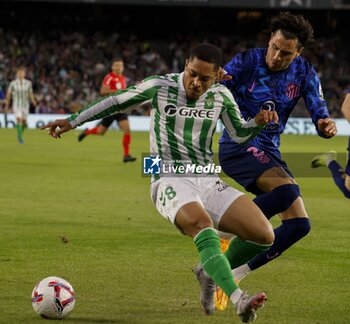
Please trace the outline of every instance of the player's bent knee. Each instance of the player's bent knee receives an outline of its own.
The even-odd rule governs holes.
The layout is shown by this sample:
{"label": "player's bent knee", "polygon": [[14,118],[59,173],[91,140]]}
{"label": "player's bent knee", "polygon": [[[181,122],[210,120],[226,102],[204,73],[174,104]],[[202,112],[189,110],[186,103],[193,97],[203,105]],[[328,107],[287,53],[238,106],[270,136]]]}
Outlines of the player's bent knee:
{"label": "player's bent knee", "polygon": [[214,228],[214,227],[213,223],[209,220],[208,219],[204,219],[198,218],[200,219],[193,219],[189,220],[186,222],[176,222],[177,227],[181,230],[182,233],[191,237],[195,237],[200,231],[206,228]]}
{"label": "player's bent knee", "polygon": [[264,244],[270,244],[272,245],[275,239],[275,234],[273,228],[271,224],[269,224],[270,226],[266,234],[266,242],[265,240]]}
{"label": "player's bent knee", "polygon": [[181,231],[186,235],[191,236],[189,237],[194,237],[205,228],[213,228],[213,224],[209,222],[197,222],[193,224],[189,224],[186,226],[181,228]]}
{"label": "player's bent knee", "polygon": [[258,222],[254,222],[251,226],[249,230],[249,234],[247,235],[243,235],[244,239],[258,243],[258,244],[269,245],[273,244],[275,237],[275,235],[273,227],[269,221],[262,214],[261,216],[261,220]]}
{"label": "player's bent knee", "polygon": [[281,210],[285,210],[289,209],[294,202],[300,195],[300,190],[298,185],[296,184],[285,184],[274,189],[273,192],[276,203],[277,204],[281,207]]}
{"label": "player's bent knee", "polygon": [[311,231],[311,224],[309,219],[307,219],[308,223],[307,223],[305,231],[306,232],[305,236],[306,235]]}
{"label": "player's bent knee", "polygon": [[292,235],[296,238],[300,239],[308,234],[311,230],[311,224],[309,218],[294,218],[296,219],[291,219],[284,221],[284,224],[289,223],[290,227],[293,233]]}
{"label": "player's bent knee", "polygon": [[259,236],[256,241],[257,243],[267,245],[272,245],[274,241],[275,237],[275,236],[272,225],[269,222],[267,225],[259,230]]}
{"label": "player's bent knee", "polygon": [[308,235],[311,230],[311,226],[310,222],[308,218],[303,219],[305,220],[300,231],[303,235],[304,236]]}

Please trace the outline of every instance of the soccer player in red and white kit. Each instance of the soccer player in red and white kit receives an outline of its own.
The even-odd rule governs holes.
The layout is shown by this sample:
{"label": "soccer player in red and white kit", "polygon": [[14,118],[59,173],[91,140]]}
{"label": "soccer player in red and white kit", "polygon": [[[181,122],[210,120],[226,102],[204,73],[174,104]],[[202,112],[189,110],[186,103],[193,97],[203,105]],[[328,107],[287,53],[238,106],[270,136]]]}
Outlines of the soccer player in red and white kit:
{"label": "soccer player in red and white kit", "polygon": [[[124,150],[123,162],[131,162],[137,159],[129,154],[129,148],[131,140],[131,136],[130,127],[127,114],[123,113],[118,113],[102,119],[100,123],[95,127],[91,129],[86,129],[79,135],[78,140],[81,141],[88,135],[104,135],[114,120],[116,120],[120,128],[124,133],[122,142]],[[111,94],[115,92],[126,88],[126,82],[124,74],[123,76],[124,66],[124,61],[120,58],[115,58],[112,62],[111,70],[113,71],[106,75],[104,79],[100,90],[100,94],[104,96]]]}

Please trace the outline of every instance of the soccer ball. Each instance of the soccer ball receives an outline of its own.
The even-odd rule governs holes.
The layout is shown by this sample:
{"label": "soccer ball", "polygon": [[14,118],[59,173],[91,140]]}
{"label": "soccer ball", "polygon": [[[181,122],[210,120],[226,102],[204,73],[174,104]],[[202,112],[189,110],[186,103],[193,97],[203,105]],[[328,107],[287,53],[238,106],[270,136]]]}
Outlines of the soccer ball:
{"label": "soccer ball", "polygon": [[32,305],[35,312],[44,318],[51,319],[62,319],[66,317],[73,309],[75,305],[75,297],[74,290],[72,286],[69,282],[64,279],[55,276],[51,276],[44,279],[39,282],[34,288],[32,292]]}

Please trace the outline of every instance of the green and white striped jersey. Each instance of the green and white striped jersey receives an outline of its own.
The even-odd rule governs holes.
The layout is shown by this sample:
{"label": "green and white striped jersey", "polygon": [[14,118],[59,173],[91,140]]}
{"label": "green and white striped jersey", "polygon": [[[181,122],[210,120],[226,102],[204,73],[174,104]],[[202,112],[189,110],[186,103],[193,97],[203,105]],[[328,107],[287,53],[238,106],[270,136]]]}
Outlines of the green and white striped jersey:
{"label": "green and white striped jersey", "polygon": [[16,79],[12,81],[11,81],[9,86],[9,90],[12,96],[12,105],[13,109],[24,109],[26,110],[30,108],[29,96],[32,92],[33,94],[32,82],[26,79],[20,80],[21,79]]}
{"label": "green and white striped jersey", "polygon": [[186,161],[193,164],[205,166],[209,163],[213,163],[212,139],[218,121],[220,118],[228,132],[236,142],[241,143],[248,141],[257,135],[264,126],[257,126],[253,118],[248,122],[242,118],[238,107],[230,91],[224,86],[220,84],[214,84],[201,96],[196,100],[187,99],[183,81],[184,72],[180,74],[170,74],[163,76],[151,76],[139,84],[120,91],[91,104],[68,118],[73,128],[86,122],[99,119],[120,111],[130,111],[137,106],[148,102],[152,103],[150,134],[150,150],[151,154],[159,155],[162,160],[173,161]]}

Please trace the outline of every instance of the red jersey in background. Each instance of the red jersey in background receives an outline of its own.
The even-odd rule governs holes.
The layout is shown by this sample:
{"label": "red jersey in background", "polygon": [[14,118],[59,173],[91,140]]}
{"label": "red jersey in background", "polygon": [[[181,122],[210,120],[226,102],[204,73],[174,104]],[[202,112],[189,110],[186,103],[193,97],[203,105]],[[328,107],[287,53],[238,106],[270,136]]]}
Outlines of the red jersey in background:
{"label": "red jersey in background", "polygon": [[103,85],[107,86],[111,89],[109,90],[121,90],[126,88],[126,80],[124,76],[122,75],[117,75],[113,72],[110,72],[110,73],[106,75],[103,81]]}

